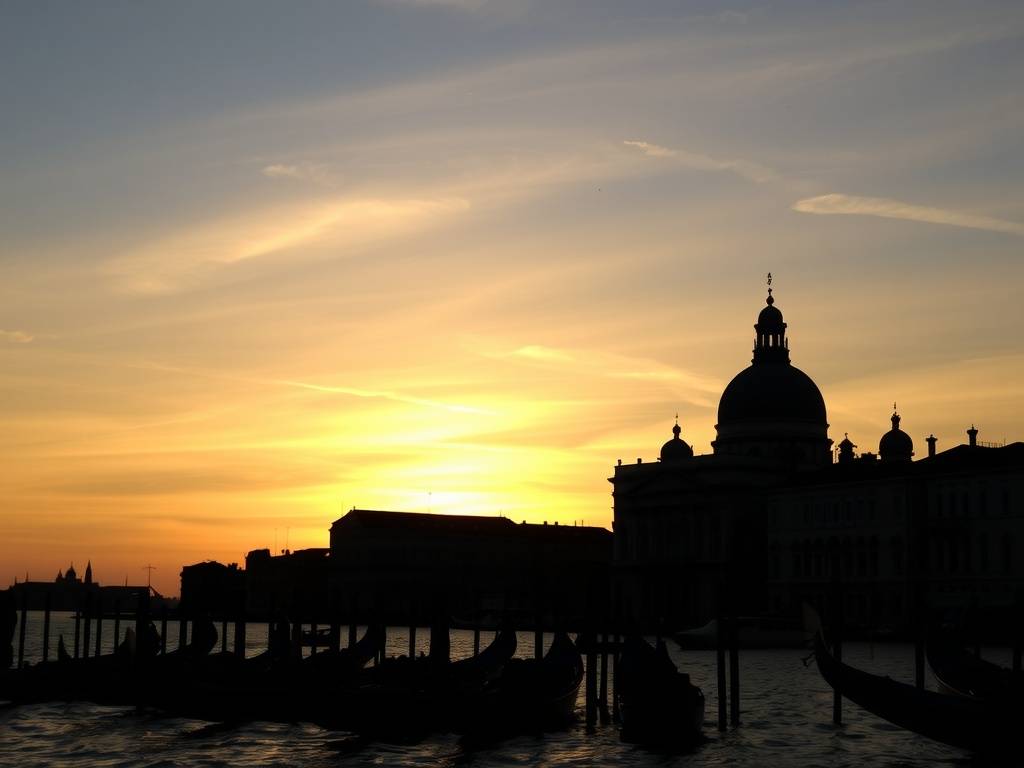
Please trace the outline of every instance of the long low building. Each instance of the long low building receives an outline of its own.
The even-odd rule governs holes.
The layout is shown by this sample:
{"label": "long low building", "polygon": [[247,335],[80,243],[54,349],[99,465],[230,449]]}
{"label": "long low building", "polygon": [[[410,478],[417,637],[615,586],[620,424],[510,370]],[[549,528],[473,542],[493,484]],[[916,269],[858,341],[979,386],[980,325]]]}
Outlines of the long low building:
{"label": "long low building", "polygon": [[501,517],[394,512],[354,509],[332,524],[330,538],[331,602],[371,606],[387,616],[428,618],[437,610],[468,621],[483,620],[497,621],[506,616],[532,621],[540,614],[546,623],[579,623],[585,616],[599,614],[606,609],[612,549],[612,532],[597,527],[520,523]]}
{"label": "long low building", "polygon": [[265,549],[248,552],[244,569],[212,562],[186,566],[182,572],[182,610],[236,617],[244,606],[249,619],[283,617],[319,623],[378,620],[395,624],[428,623],[443,615],[454,621],[496,623],[508,618],[524,626],[540,618],[547,626],[580,624],[586,617],[602,615],[607,609],[612,555],[612,532],[598,527],[516,523],[504,517],[415,513],[353,509],[330,526],[330,547],[286,552],[275,556]]}

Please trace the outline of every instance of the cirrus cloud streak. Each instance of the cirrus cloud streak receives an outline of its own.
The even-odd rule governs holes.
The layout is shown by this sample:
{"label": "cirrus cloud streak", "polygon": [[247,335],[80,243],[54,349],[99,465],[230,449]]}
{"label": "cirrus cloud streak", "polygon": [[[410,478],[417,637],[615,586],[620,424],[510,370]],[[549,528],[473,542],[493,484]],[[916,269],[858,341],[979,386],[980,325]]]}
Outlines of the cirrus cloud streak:
{"label": "cirrus cloud streak", "polygon": [[925,206],[921,206],[886,198],[852,196],[839,193],[833,193],[799,200],[791,206],[795,212],[828,215],[864,215],[999,232],[1024,237],[1024,224],[1007,221],[996,218]]}

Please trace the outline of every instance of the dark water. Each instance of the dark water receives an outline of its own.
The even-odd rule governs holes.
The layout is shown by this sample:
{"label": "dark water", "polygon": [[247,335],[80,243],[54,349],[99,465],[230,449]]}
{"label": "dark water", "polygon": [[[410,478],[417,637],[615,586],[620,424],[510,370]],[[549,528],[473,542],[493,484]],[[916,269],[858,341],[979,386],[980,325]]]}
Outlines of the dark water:
{"label": "dark water", "polygon": [[[723,734],[717,732],[714,652],[684,652],[671,648],[674,659],[704,690],[707,700],[706,743],[690,754],[666,754],[620,743],[615,726],[599,726],[590,734],[582,721],[582,694],[579,721],[564,732],[520,737],[488,745],[470,745],[451,734],[441,734],[412,745],[394,745],[357,742],[351,735],[300,724],[255,723],[233,728],[82,703],[0,708],[0,766],[309,766],[609,766],[947,766],[975,765],[971,755],[904,732],[844,701],[844,725],[838,729],[831,724],[831,693],[812,664],[805,668],[798,650],[747,651],[741,654],[742,725]],[[913,678],[913,648],[907,645],[847,643],[843,658],[853,665],[908,682]],[[472,653],[472,633],[452,631],[452,654],[455,659]],[[406,653],[409,643],[405,631],[390,631],[388,653]],[[260,651],[266,632],[251,626],[247,635],[250,654]],[[533,634],[521,633],[519,655],[532,655]],[[59,630],[70,636],[68,618],[55,619],[54,646]],[[985,657],[1008,664],[1008,652],[988,650]],[[39,642],[30,617],[29,648],[38,649]],[[427,631],[418,632],[417,650],[426,650]],[[1007,757],[1007,764],[1024,764],[1024,754]],[[112,626],[103,628],[112,644]],[[483,645],[491,638],[484,632]]]}

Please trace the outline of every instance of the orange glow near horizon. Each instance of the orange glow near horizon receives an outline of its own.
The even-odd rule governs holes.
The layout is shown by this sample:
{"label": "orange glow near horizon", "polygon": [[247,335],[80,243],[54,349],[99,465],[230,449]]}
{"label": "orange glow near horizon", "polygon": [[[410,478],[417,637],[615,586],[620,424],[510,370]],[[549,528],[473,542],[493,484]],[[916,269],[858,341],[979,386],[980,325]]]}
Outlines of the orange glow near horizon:
{"label": "orange glow near horizon", "polygon": [[[748,362],[768,271],[787,323],[793,363],[814,379],[824,395],[834,442],[848,432],[861,451],[876,450],[895,400],[920,458],[933,432],[941,450],[962,443],[972,422],[988,442],[1024,439],[1023,201],[1018,171],[1024,100],[1016,98],[1021,10],[899,5],[879,25],[845,3],[791,11],[689,12],[683,5],[513,9],[518,3],[453,2],[327,4],[295,14],[255,3],[242,14],[214,4],[157,23],[158,8],[39,11],[26,4],[0,57],[17,76],[6,79],[0,218],[0,451],[0,587],[19,579],[49,580],[73,561],[80,574],[89,559],[101,583],[144,583],[149,563],[157,590],[176,595],[181,566],[206,559],[239,563],[254,548],[327,547],[329,525],[351,507],[485,515],[610,526],[615,462],[655,461],[678,412],[684,438],[700,453],[711,452],[719,394]],[[139,48],[127,28],[166,31]],[[71,66],[65,46],[91,67]]]}

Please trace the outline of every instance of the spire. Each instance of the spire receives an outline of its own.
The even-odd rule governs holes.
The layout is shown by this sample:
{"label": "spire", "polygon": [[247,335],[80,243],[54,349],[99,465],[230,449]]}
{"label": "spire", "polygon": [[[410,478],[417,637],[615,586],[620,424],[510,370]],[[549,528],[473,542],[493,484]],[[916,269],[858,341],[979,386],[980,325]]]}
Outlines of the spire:
{"label": "spire", "polygon": [[85,572],[84,581],[85,584],[92,584],[92,576],[91,559],[87,563],[87,567]]}
{"label": "spire", "polygon": [[678,419],[678,413],[676,413],[675,418],[675,422],[674,426],[672,430],[674,437],[674,439],[680,439],[681,429]]}
{"label": "spire", "polygon": [[788,343],[785,332],[787,326],[779,309],[774,306],[775,301],[772,292],[772,274],[768,273],[767,281],[768,293],[766,300],[766,306],[760,312],[755,328],[755,345],[752,362],[756,364],[769,362],[780,363],[789,363]]}

